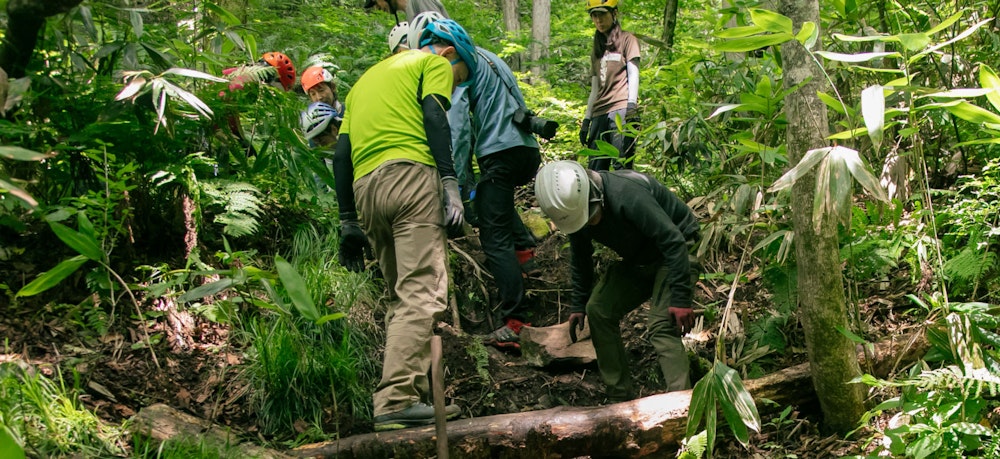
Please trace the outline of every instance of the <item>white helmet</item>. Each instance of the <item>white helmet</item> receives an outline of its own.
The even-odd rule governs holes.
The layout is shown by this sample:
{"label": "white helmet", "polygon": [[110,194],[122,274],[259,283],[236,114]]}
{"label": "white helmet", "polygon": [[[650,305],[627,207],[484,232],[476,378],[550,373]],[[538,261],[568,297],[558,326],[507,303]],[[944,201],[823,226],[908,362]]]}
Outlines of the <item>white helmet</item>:
{"label": "white helmet", "polygon": [[408,22],[402,22],[395,25],[391,30],[388,36],[388,43],[390,52],[395,53],[398,47],[402,46],[405,49],[409,49],[408,38],[409,26]]}
{"label": "white helmet", "polygon": [[562,160],[545,164],[537,173],[535,183],[535,195],[543,212],[550,218],[560,230],[566,233],[574,233],[583,228],[589,219],[590,190],[591,182],[587,171],[582,165],[574,161]]}
{"label": "white helmet", "polygon": [[447,18],[437,11],[426,11],[416,15],[410,25],[409,33],[407,37],[409,49],[419,49],[419,39],[423,32],[429,24]]}
{"label": "white helmet", "polygon": [[300,116],[300,122],[301,128],[307,140],[311,140],[325,131],[331,122],[338,126],[342,118],[340,113],[333,107],[323,102],[313,102],[308,107]]}

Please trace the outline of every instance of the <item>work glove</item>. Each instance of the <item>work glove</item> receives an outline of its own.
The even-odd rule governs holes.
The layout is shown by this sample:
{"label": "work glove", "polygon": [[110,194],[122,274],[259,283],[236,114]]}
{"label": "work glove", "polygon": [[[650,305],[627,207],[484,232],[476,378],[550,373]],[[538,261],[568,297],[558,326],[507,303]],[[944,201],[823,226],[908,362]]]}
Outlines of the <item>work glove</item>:
{"label": "work glove", "polygon": [[579,139],[581,143],[584,147],[589,147],[589,134],[591,123],[591,119],[587,118],[582,121],[581,128],[579,134]]}
{"label": "work glove", "polygon": [[582,332],[586,318],[586,314],[582,312],[576,312],[570,314],[569,319],[569,331],[571,342],[574,343],[577,341],[577,327]]}
{"label": "work glove", "polygon": [[367,239],[357,219],[342,219],[341,224],[339,251],[339,255],[338,259],[340,264],[353,272],[361,272],[364,268],[364,252],[367,245]]}
{"label": "work glove", "polygon": [[638,117],[637,109],[637,103],[633,102],[628,102],[627,105],[625,115],[625,119],[629,120]]}
{"label": "work glove", "polygon": [[454,177],[444,177],[441,179],[444,190],[444,223],[450,232],[456,229],[461,229],[463,223],[464,209],[457,179]]}
{"label": "work glove", "polygon": [[674,318],[677,326],[682,336],[690,331],[694,324],[694,316],[692,308],[684,307],[669,307],[668,311]]}

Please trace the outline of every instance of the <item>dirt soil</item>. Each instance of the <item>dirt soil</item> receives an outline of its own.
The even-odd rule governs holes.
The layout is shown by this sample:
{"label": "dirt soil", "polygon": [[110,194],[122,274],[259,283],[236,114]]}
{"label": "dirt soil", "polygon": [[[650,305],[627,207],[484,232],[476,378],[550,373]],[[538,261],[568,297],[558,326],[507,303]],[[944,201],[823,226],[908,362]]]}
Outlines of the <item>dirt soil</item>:
{"label": "dirt soil", "polygon": [[[9,307],[7,297],[0,297],[0,336],[3,340],[0,362],[14,357],[26,360],[51,377],[59,372],[70,381],[77,378],[85,392],[80,400],[107,421],[118,423],[136,414],[142,407],[161,402],[244,433],[249,439],[266,440],[258,431],[246,397],[247,391],[238,382],[243,350],[231,348],[227,328],[194,315],[152,304],[145,323],[138,321],[132,310],[117,310],[113,329],[104,334],[91,332],[95,311],[106,310],[83,291],[60,286],[38,297],[25,298],[16,309]],[[494,294],[475,236],[451,240],[459,268],[453,273],[460,320],[456,325],[449,314],[439,331],[444,340],[447,398],[463,407],[465,418],[545,409],[560,405],[589,406],[608,403],[595,364],[577,367],[537,368],[525,364],[518,353],[490,348],[478,360],[470,351],[475,341],[498,326],[483,298]],[[720,426],[716,457],[826,457],[850,453],[855,446],[818,433],[816,407],[793,407],[783,416],[765,417],[763,431],[753,436],[750,447],[741,446]],[[560,234],[544,238],[536,251],[543,275],[527,280],[528,295],[539,305],[531,324],[539,326],[553,325],[567,320],[570,290],[567,240]],[[622,327],[640,397],[664,391],[653,349],[644,338],[646,304],[626,317]],[[10,285],[22,285],[16,279],[33,278],[40,269],[29,261],[0,260],[0,278]],[[737,291],[737,307],[747,312],[770,301],[751,273],[750,280]],[[696,305],[725,304],[729,292],[725,283],[703,279],[696,290]],[[341,436],[371,432],[370,420],[339,420]],[[714,354],[712,333],[704,332],[701,340],[693,340],[695,354],[710,360]],[[786,356],[769,360],[772,370],[804,361],[804,354],[791,352]],[[713,260],[708,272],[734,272],[737,259]],[[141,343],[145,334],[163,333],[164,339],[151,350],[132,343]],[[614,255],[609,252],[598,252],[597,266],[600,270]],[[86,285],[81,279],[69,280],[65,285]],[[47,266],[52,260],[36,260],[39,265]],[[695,365],[694,380],[702,376]],[[704,328],[711,331],[716,324],[708,323]]]}

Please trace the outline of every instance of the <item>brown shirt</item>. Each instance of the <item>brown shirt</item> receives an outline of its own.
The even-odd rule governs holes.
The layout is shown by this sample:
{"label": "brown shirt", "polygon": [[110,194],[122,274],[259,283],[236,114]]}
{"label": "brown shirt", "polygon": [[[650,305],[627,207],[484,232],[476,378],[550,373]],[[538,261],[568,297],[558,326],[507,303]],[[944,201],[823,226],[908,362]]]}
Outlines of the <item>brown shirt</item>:
{"label": "brown shirt", "polygon": [[638,41],[631,33],[621,30],[616,43],[606,51],[600,60],[592,58],[590,76],[598,76],[598,93],[592,109],[591,116],[596,117],[616,110],[625,109],[627,104],[628,90],[628,82],[626,70],[627,63],[640,58]]}

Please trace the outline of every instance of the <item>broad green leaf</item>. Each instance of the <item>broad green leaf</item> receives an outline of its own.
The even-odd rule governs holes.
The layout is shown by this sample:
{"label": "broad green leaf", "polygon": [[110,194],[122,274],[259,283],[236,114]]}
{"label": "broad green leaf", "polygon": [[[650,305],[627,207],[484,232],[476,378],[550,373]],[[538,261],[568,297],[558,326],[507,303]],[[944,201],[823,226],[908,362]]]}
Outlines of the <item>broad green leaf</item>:
{"label": "broad green leaf", "polygon": [[925,56],[953,43],[961,40],[969,36],[985,24],[993,20],[993,18],[989,18],[974,25],[964,31],[951,39],[925,49],[919,53],[909,58],[907,63],[913,63]]}
{"label": "broad green leaf", "polygon": [[851,36],[838,33],[831,34],[836,39],[841,41],[850,42],[870,42],[877,41],[884,42],[895,41],[892,37],[888,36],[879,35],[863,36]]}
{"label": "broad green leaf", "polygon": [[691,401],[689,407],[686,432],[687,437],[693,436],[699,429],[702,418],[709,409],[715,411],[715,401],[713,393],[708,389],[711,384],[708,374],[696,383],[693,389]]}
{"label": "broad green leaf", "polygon": [[781,33],[777,34],[760,35],[749,37],[727,40],[723,42],[714,44],[713,47],[716,51],[725,52],[746,52],[770,46],[781,44],[794,38],[790,33]]}
{"label": "broad green leaf", "polygon": [[929,35],[933,35],[949,27],[959,20],[964,12],[960,12],[955,14],[948,18],[944,21],[939,24],[926,32]]}
{"label": "broad green leaf", "polygon": [[227,289],[234,285],[235,281],[232,277],[225,277],[217,281],[201,285],[193,289],[189,290],[177,298],[178,302],[183,303],[198,300],[207,296],[214,295]]}
{"label": "broad green leaf", "polygon": [[52,269],[47,271],[34,280],[17,292],[16,297],[22,297],[32,296],[43,292],[57,285],[64,279],[73,273],[81,266],[89,260],[84,255],[80,255],[64,260]]}
{"label": "broad green leaf", "polygon": [[878,85],[874,85],[862,90],[861,97],[862,113],[866,128],[869,136],[876,148],[880,146],[883,136],[885,113],[885,101],[883,88]]}
{"label": "broad green leaf", "polygon": [[932,93],[919,96],[919,98],[937,97],[938,98],[975,98],[995,92],[991,89],[973,88],[960,88],[951,90]]}
{"label": "broad green leaf", "polygon": [[992,89],[993,91],[985,95],[995,110],[1000,111],[1000,79],[991,67],[985,64],[981,64],[979,70],[979,81],[982,88]]}
{"label": "broad green leaf", "polygon": [[907,51],[917,51],[922,49],[930,43],[931,39],[927,34],[921,33],[906,33],[897,35],[900,42]]}
{"label": "broad green leaf", "polygon": [[141,38],[143,34],[143,19],[139,11],[135,10],[129,10],[130,19],[133,30],[137,39]]}
{"label": "broad green leaf", "polygon": [[941,448],[943,442],[942,438],[939,434],[933,433],[928,435],[922,436],[908,445],[905,450],[907,455],[917,459],[921,459],[930,457]]}
{"label": "broad green leaf", "polygon": [[279,276],[291,300],[294,307],[307,319],[315,323],[321,318],[320,314],[309,292],[305,281],[297,271],[291,265],[280,256],[275,256],[275,263]]}
{"label": "broad green leaf", "polygon": [[850,139],[858,137],[867,133],[867,128],[862,127],[844,131],[838,132],[830,135],[826,138],[829,140],[843,140]]}
{"label": "broad green leaf", "polygon": [[106,256],[100,246],[99,242],[93,238],[72,229],[67,226],[60,223],[50,221],[49,224],[53,231],[65,244],[79,253],[94,261],[102,262]]}
{"label": "broad green leaf", "polygon": [[822,101],[831,109],[843,115],[847,114],[846,108],[842,102],[833,96],[827,93],[818,90],[817,95],[820,99]]}
{"label": "broad green leaf", "polygon": [[954,106],[946,106],[945,109],[954,115],[960,118],[973,123],[1000,123],[1000,115],[989,111],[964,101]]}
{"label": "broad green leaf", "polygon": [[979,139],[962,142],[955,144],[955,146],[979,145],[990,144],[1000,144],[1000,138],[991,138],[989,139]]}
{"label": "broad green leaf", "polygon": [[818,39],[818,35],[819,31],[814,22],[808,21],[802,24],[803,25],[795,37],[806,49],[812,49]]}
{"label": "broad green leaf", "polygon": [[714,34],[716,37],[725,39],[742,38],[747,37],[765,32],[763,28],[757,25],[748,25],[750,26],[733,27],[725,29]]}
{"label": "broad green leaf", "polygon": [[27,192],[14,184],[0,178],[0,192],[5,192],[10,194],[22,201],[30,208],[36,208],[38,204],[36,200]]}
{"label": "broad green leaf", "polygon": [[0,457],[12,459],[23,459],[26,457],[23,448],[17,442],[7,426],[0,423]]}
{"label": "broad green leaf", "polygon": [[229,26],[236,26],[241,24],[241,21],[234,15],[224,8],[212,2],[204,2],[200,4],[210,12],[218,16]]}
{"label": "broad green leaf", "polygon": [[717,376],[717,384],[721,395],[718,399],[722,407],[722,411],[734,434],[741,443],[746,445],[749,439],[748,427],[756,432],[760,432],[760,418],[752,397],[743,385],[737,372],[720,361],[716,361],[711,372]]}
{"label": "broad green leaf", "polygon": [[180,75],[192,78],[196,78],[225,83],[229,81],[229,80],[195,70],[183,68],[172,68],[163,72],[163,75],[173,74]]}
{"label": "broad green leaf", "polygon": [[992,436],[993,432],[991,429],[976,423],[964,422],[957,422],[949,427],[954,431],[968,435],[987,436]]}
{"label": "broad green leaf", "polygon": [[79,212],[77,215],[77,220],[79,232],[88,238],[94,240],[96,243],[96,232],[94,226],[90,220],[89,220],[84,212]]}
{"label": "broad green leaf", "polygon": [[321,325],[329,321],[342,319],[342,318],[346,317],[346,313],[338,312],[339,313],[330,314],[320,317],[316,322],[316,326]]}
{"label": "broad green leaf", "polygon": [[20,147],[14,146],[0,146],[0,158],[22,161],[40,161],[55,155],[55,153],[46,154],[37,152]]}
{"label": "broad green leaf", "polygon": [[793,30],[793,25],[791,19],[779,13],[765,9],[757,8],[750,8],[751,21],[756,25],[760,26],[769,32],[781,34],[791,34]]}
{"label": "broad green leaf", "polygon": [[817,51],[814,53],[829,60],[841,62],[854,63],[864,62],[880,58],[889,57],[898,57],[901,55],[896,52],[873,52],[852,54],[848,54],[824,51]]}

